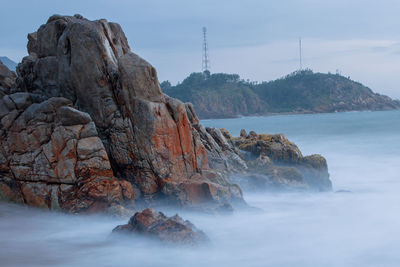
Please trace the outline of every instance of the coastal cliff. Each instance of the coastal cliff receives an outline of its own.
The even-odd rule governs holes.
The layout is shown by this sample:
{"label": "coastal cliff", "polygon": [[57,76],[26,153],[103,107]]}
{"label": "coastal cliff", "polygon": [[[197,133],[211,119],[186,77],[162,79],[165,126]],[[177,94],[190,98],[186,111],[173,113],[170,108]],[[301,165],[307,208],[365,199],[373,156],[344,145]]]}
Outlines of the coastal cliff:
{"label": "coastal cliff", "polygon": [[162,94],[159,84],[156,71],[151,65],[131,51],[124,33],[118,24],[102,20],[90,21],[78,15],[72,16],[54,15],[34,33],[28,35],[28,55],[18,66],[15,86],[6,84],[1,102],[1,151],[0,180],[2,198],[30,205],[76,212],[91,210],[101,210],[112,204],[132,203],[137,200],[154,201],[160,199],[179,205],[194,205],[206,202],[224,203],[243,199],[237,186],[218,179],[209,166],[205,148],[191,126],[185,104]]}
{"label": "coastal cliff", "polygon": [[[189,207],[231,208],[236,203],[244,203],[242,191],[233,175],[240,175],[246,179],[254,173],[260,173],[265,181],[284,188],[316,189],[320,191],[331,189],[326,162],[320,159],[303,158],[297,148],[283,137],[271,138],[253,134],[236,139],[217,129],[206,129],[200,123],[192,104],[182,102],[162,93],[155,68],[132,52],[123,31],[118,24],[102,20],[90,21],[79,15],[71,16],[54,15],[34,33],[28,34],[28,54],[17,67],[17,75],[0,63],[0,199],[47,209],[60,210],[73,213],[88,212],[102,212],[114,207],[134,207],[138,202],[142,206],[154,205],[158,203]],[[322,172],[306,172],[321,166],[314,167],[316,161],[322,162]],[[280,163],[294,165],[295,170],[291,172]],[[254,153],[253,157],[247,158],[246,152]],[[288,157],[275,157],[281,152]]]}

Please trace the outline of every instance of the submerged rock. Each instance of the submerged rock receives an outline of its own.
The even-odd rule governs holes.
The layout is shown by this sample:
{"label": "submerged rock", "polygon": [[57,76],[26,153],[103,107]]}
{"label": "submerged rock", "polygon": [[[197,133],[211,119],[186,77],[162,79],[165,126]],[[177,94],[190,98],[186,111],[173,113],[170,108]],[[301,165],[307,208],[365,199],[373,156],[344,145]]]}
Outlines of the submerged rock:
{"label": "submerged rock", "polygon": [[170,243],[188,245],[198,245],[204,242],[208,241],[208,237],[201,231],[196,228],[193,224],[177,215],[170,217],[165,216],[165,215],[150,208],[136,213],[129,220],[128,224],[118,226],[111,232],[125,235],[128,234],[138,234],[154,238],[166,243]]}

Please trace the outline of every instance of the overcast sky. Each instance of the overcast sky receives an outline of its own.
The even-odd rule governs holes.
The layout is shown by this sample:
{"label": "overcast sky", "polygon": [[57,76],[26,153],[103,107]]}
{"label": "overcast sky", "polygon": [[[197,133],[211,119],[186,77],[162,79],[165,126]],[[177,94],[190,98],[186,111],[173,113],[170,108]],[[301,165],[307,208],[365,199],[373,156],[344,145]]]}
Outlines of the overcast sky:
{"label": "overcast sky", "polygon": [[400,1],[390,0],[373,1],[365,0],[338,0],[334,1],[322,0],[221,0],[204,0],[200,1],[180,0],[91,0],[87,1],[79,0],[58,1],[54,0],[0,0],[1,5],[0,28],[0,56],[5,55],[18,62],[26,55],[27,32],[33,32],[53,14],[72,15],[78,13],[89,19],[105,18],[110,21],[118,22],[124,30],[133,51],[152,63],[158,71],[160,81],[169,79],[172,83],[182,81],[190,72],[201,71],[202,50],[202,27],[207,26],[210,52],[211,72],[238,73],[242,78],[257,81],[267,81],[278,78],[298,69],[299,65],[298,38],[302,36],[304,66],[320,72],[334,72],[338,69],[342,74],[367,85],[375,91],[400,99]]}

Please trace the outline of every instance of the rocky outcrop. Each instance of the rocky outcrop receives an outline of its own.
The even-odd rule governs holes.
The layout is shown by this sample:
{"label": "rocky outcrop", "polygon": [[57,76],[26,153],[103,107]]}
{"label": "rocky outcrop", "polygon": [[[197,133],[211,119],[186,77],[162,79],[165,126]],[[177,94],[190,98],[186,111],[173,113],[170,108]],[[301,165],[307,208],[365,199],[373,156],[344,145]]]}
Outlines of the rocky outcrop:
{"label": "rocky outcrop", "polygon": [[269,135],[250,132],[247,137],[234,138],[230,139],[235,147],[242,151],[245,151],[244,156],[250,169],[254,172],[259,174],[263,174],[268,177],[267,182],[271,183],[275,186],[287,188],[299,188],[311,189],[319,191],[325,191],[333,189],[329,176],[326,159],[320,155],[303,156],[298,147],[287,139],[283,134]]}
{"label": "rocky outcrop", "polygon": [[7,199],[15,202],[48,209],[59,209],[71,212],[92,211],[102,210],[111,204],[122,204],[125,200],[129,202],[133,201],[133,188],[129,183],[117,180],[113,174],[107,153],[98,135],[95,125],[88,114],[74,109],[71,102],[64,98],[51,98],[42,102],[38,96],[24,92],[4,96],[0,101],[1,112],[0,171],[0,195],[2,199]]}
{"label": "rocky outcrop", "polygon": [[135,234],[156,239],[166,243],[185,245],[198,245],[207,241],[208,241],[208,237],[201,231],[196,228],[193,224],[177,215],[170,217],[166,216],[162,213],[149,208],[141,212],[137,212],[132,216],[127,224],[118,226],[113,230],[113,234],[130,235]]}
{"label": "rocky outcrop", "polygon": [[282,135],[258,135],[254,132],[241,131],[241,137],[234,138],[225,130],[202,127],[191,103],[187,104],[163,94],[159,85],[156,70],[147,62],[131,51],[120,25],[103,20],[90,21],[79,15],[71,16],[54,15],[35,32],[28,35],[28,56],[17,66],[17,76],[0,64],[0,199],[51,209],[58,209],[72,213],[120,210],[138,203],[146,205],[159,203],[193,207],[211,207],[221,210],[231,210],[231,204],[243,203],[242,192],[236,181],[246,188],[265,188],[329,190],[331,186],[325,159],[318,155],[303,157],[299,149]]}
{"label": "rocky outcrop", "polygon": [[1,101],[0,182],[0,198],[47,208],[58,208],[72,212],[100,210],[114,204],[131,203],[135,200],[152,201],[161,200],[180,205],[201,205],[205,203],[219,205],[236,200],[242,201],[241,190],[210,169],[206,150],[198,133],[190,121],[198,121],[194,112],[187,109],[186,104],[162,94],[155,69],[147,62],[131,51],[120,25],[103,20],[90,21],[78,15],[72,16],[54,15],[34,33],[28,35],[28,56],[18,65],[15,89],[7,90],[14,85],[0,75],[1,86],[5,88]]}
{"label": "rocky outcrop", "polygon": [[220,180],[230,183],[238,184],[243,189],[247,191],[262,190],[299,190],[330,191],[332,188],[332,184],[329,178],[328,167],[325,158],[320,155],[303,156],[298,147],[287,139],[283,134],[272,135],[262,134],[258,134],[253,131],[247,133],[243,128],[240,132],[240,137],[232,137],[226,129],[220,129],[208,127],[206,128],[199,123],[192,104],[186,103],[187,114],[193,114],[189,116],[195,135],[199,136],[201,141],[206,149],[210,167],[221,175],[216,176]]}
{"label": "rocky outcrop", "polygon": [[304,190],[327,191],[331,190],[332,186],[329,176],[327,164],[325,158],[319,155],[303,156],[298,147],[287,139],[283,134],[272,135],[258,134],[252,131],[248,135],[245,130],[241,130],[240,137],[233,138],[226,129],[207,128],[205,130],[201,125],[197,125],[197,127],[210,159],[216,159],[210,161],[211,167],[224,175],[231,182],[237,183],[245,190]]}

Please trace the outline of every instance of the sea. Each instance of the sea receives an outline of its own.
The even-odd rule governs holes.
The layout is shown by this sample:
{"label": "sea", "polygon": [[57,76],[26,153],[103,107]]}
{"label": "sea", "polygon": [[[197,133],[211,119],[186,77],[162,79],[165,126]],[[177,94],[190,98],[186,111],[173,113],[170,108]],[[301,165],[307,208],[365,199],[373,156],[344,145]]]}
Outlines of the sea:
{"label": "sea", "polygon": [[[199,247],[186,247],[165,245],[140,237],[125,239],[110,238],[110,233],[115,226],[126,223],[127,219],[93,215],[78,216],[46,211],[0,202],[0,266],[187,266],[191,267],[204,266],[279,266],[292,267],[307,266],[318,267],[341,266],[351,267],[386,266],[400,267],[400,111],[379,111],[300,115],[284,115],[261,117],[245,117],[232,119],[202,120],[202,124],[208,127],[226,128],[234,136],[238,136],[241,129],[252,130],[258,133],[284,133],[290,140],[298,145],[304,155],[322,154],[327,160],[334,191],[322,193],[243,192],[246,202],[257,209],[237,210],[231,214],[208,214],[179,211],[182,217],[189,220],[208,235],[210,242]],[[165,210],[166,215],[174,215],[175,210]]]}

